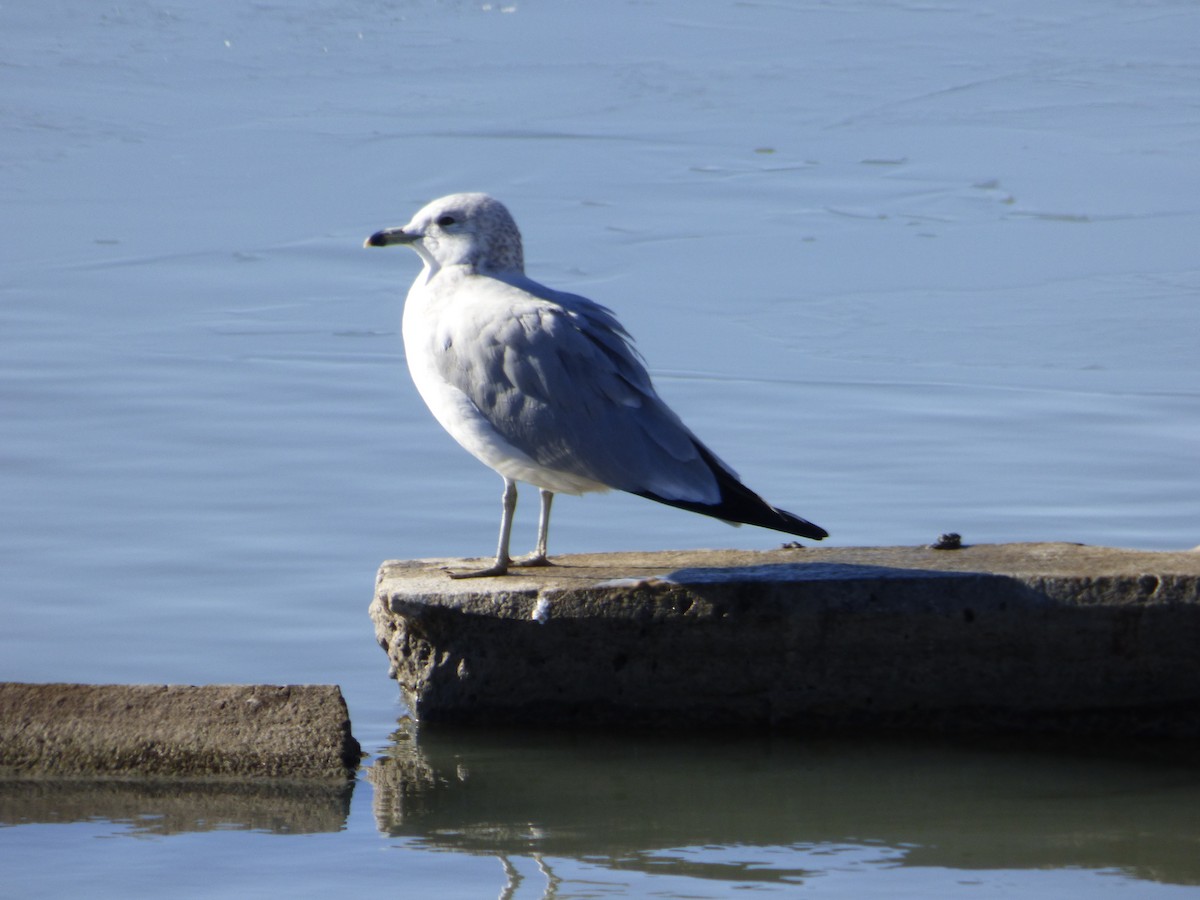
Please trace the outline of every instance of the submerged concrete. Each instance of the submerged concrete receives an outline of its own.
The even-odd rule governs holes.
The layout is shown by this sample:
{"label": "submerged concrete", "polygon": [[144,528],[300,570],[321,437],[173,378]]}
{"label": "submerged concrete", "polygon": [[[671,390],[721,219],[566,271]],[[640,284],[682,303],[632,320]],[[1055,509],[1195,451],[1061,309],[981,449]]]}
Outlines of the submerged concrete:
{"label": "submerged concrete", "polygon": [[498,578],[450,581],[441,568],[461,560],[386,562],[380,569],[371,615],[405,699],[420,721],[685,728],[738,726],[815,730],[881,729],[1042,731],[1185,736],[1200,736],[1200,553],[1131,551],[1069,544],[1010,544],[943,550],[927,548],[803,548],[764,552],[704,551],[557,557],[558,566]]}
{"label": "submerged concrete", "polygon": [[0,683],[0,775],[108,776],[113,775],[311,779],[352,777],[362,753],[351,733],[346,705],[337,686],[216,685],[212,686],[40,684]]}

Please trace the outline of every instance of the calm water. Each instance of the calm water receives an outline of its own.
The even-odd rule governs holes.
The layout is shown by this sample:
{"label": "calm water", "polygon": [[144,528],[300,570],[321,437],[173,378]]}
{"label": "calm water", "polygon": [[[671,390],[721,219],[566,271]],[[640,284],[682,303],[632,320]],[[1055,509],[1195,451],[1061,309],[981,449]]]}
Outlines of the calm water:
{"label": "calm water", "polygon": [[[86,881],[100,897],[154,892],[168,876],[180,896],[296,896],[375,888],[460,897],[722,896],[739,888],[834,896],[1197,896],[1197,768],[1125,752],[1081,757],[1078,749],[743,741],[593,742],[491,735],[392,735],[403,712],[365,615],[377,564],[385,558],[485,554],[493,549],[500,482],[442,435],[408,382],[397,337],[401,298],[418,267],[412,253],[361,250],[361,239],[444,192],[487,189],[507,202],[524,228],[531,275],[610,304],[638,339],[664,396],[758,491],[830,529],[835,544],[917,544],[954,529],[973,542],[1051,539],[1172,550],[1200,545],[1200,387],[1194,346],[1200,330],[1199,10],[1191,2],[819,3],[648,2],[611,4],[92,2],[0,5],[0,189],[6,224],[0,247],[0,679],[102,682],[333,682],[343,685],[358,738],[387,759],[347,797],[71,787],[45,798],[9,785],[0,796],[4,893],[59,897]],[[558,503],[551,552],[777,544],[778,538],[615,495]],[[532,541],[533,511],[526,497],[515,546]]]}

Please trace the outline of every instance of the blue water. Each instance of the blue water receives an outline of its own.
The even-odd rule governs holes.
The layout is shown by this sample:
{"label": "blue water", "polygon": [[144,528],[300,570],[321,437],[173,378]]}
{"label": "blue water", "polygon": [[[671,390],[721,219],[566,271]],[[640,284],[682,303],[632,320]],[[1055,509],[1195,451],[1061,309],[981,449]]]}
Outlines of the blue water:
{"label": "blue water", "polygon": [[[487,555],[494,548],[500,482],[441,433],[407,379],[398,339],[401,299],[418,267],[412,253],[361,250],[362,238],[444,192],[485,189],[507,202],[524,229],[530,274],[612,306],[639,341],[663,396],[758,492],[830,529],[833,544],[920,544],[953,529],[970,542],[1060,540],[1167,550],[1200,545],[1200,389],[1194,344],[1200,331],[1200,166],[1200,68],[1194,49],[1200,13],[1191,3],[617,3],[102,3],[0,6],[0,191],[6,222],[0,254],[0,678],[19,681],[340,683],[358,735],[371,752],[383,751],[402,711],[365,613],[378,563],[386,558]],[[797,821],[758,841],[750,827],[622,848],[643,862],[628,868],[594,857],[620,822],[595,819],[589,802],[551,828],[588,835],[539,871],[531,844],[459,848],[419,830],[396,837],[371,814],[373,785],[359,781],[340,832],[281,837],[253,827],[118,840],[131,826],[103,815],[0,829],[6,891],[57,897],[85,872],[100,897],[146,892],[169,870],[184,896],[320,894],[333,884],[466,896],[714,895],[707,868],[818,874],[745,876],[757,888],[838,895],[1092,896],[1099,889],[1141,897],[1193,890],[1197,875],[1124,865],[1120,854],[971,866],[953,855],[928,866],[907,863],[938,842],[904,801],[879,793],[894,829],[821,831]],[[617,495],[559,501],[550,551],[773,546],[781,539]],[[1125,759],[1064,799],[1095,804],[1113,778],[1133,780],[1132,796],[1161,796],[1142,780],[1153,764]],[[693,795],[746,751],[731,749],[694,771]],[[862,770],[907,778],[899,751],[875,755]],[[524,498],[513,549],[532,543],[534,505]],[[984,786],[1001,759],[964,754]],[[1057,752],[1022,757],[1034,771],[1060,772]],[[756,810],[731,802],[730,821],[754,823]],[[1114,840],[1131,839],[1136,824],[1107,823]],[[1082,816],[1054,840],[1070,843],[1087,827]],[[568,755],[553,763],[583,784]]]}

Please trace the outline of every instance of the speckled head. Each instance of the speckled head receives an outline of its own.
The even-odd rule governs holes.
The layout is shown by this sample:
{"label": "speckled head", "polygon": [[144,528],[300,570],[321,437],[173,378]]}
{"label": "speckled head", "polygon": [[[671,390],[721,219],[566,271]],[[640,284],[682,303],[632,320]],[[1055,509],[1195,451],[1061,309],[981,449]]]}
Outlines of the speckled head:
{"label": "speckled head", "polygon": [[431,272],[447,266],[467,265],[479,272],[508,272],[523,273],[523,251],[519,230],[507,208],[497,200],[484,193],[460,193],[446,196],[433,201],[420,210],[406,226],[378,231],[366,240],[365,246],[410,245],[422,258]]}

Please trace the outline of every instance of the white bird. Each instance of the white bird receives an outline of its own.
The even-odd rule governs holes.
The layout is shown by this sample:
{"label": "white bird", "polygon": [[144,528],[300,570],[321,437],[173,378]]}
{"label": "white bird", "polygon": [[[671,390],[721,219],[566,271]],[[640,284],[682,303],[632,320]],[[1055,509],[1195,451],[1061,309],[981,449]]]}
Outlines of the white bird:
{"label": "white bird", "polygon": [[[421,209],[407,225],[372,233],[363,246],[409,245],[425,264],[408,292],[403,315],[403,341],[411,378],[434,416],[460,445],[503,477],[504,485],[499,542],[494,564],[478,571],[451,573],[452,577],[501,576],[513,565],[548,565],[547,539],[552,496],[618,489],[735,524],[752,524],[816,540],[828,536],[823,528],[771,505],[743,485],[734,471],[715,456],[659,397],[632,340],[610,310],[586,298],[545,287],[525,276],[521,236],[506,206],[484,193],[460,193],[437,199]],[[518,561],[509,558],[510,535],[519,481],[539,487],[541,506],[536,549]]]}

